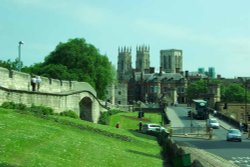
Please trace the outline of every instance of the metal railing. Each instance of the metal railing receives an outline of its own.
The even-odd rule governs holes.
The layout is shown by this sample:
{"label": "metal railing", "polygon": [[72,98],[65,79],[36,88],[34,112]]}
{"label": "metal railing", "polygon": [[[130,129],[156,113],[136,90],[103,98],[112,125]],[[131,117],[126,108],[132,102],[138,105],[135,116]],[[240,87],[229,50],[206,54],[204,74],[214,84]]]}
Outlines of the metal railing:
{"label": "metal railing", "polygon": [[172,134],[175,135],[190,134],[194,134],[198,135],[207,134],[207,128],[205,127],[174,127],[170,128],[172,129]]}

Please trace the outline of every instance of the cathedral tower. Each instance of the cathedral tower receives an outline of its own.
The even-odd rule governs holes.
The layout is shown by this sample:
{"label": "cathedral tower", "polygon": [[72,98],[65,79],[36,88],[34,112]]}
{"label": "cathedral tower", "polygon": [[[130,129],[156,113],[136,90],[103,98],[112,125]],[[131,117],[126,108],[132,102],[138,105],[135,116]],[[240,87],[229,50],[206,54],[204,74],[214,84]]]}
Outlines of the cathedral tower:
{"label": "cathedral tower", "polygon": [[119,81],[128,81],[132,76],[132,67],[131,58],[132,60],[131,51],[133,49],[126,47],[120,48],[119,46],[118,51],[118,59],[117,72],[118,76],[117,76]]}
{"label": "cathedral tower", "polygon": [[150,68],[150,50],[149,46],[146,46],[142,45],[144,46],[140,46],[138,47],[137,45],[136,52],[136,71],[143,72],[146,70],[149,70]]}
{"label": "cathedral tower", "polygon": [[180,73],[183,69],[183,65],[182,50],[171,49],[169,50],[161,50],[160,53],[160,63],[162,70],[168,73]]}

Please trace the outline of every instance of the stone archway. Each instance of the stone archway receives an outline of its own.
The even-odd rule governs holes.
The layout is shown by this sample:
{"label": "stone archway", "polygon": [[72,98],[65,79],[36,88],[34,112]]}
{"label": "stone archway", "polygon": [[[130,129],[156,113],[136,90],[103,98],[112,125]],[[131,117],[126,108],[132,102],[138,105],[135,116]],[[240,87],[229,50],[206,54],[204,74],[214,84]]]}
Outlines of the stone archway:
{"label": "stone archway", "polygon": [[89,97],[85,97],[80,101],[79,105],[80,109],[80,118],[84,120],[91,121],[91,122],[93,121],[92,114],[92,103],[93,103],[91,99]]}

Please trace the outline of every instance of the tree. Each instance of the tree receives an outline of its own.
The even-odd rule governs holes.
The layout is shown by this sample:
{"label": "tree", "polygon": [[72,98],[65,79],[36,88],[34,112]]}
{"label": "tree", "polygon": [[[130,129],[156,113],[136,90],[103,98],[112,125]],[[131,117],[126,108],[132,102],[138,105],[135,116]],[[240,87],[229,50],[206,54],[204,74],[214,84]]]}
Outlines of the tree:
{"label": "tree", "polygon": [[114,78],[113,73],[113,69],[112,65],[109,61],[108,56],[100,54],[98,50],[91,44],[86,43],[84,39],[80,38],[76,38],[72,39],[65,43],[59,43],[56,47],[54,51],[53,51],[46,57],[44,62],[30,67],[31,68],[24,68],[24,72],[25,71],[48,77],[55,78],[63,80],[74,80],[78,81],[87,82],[93,86],[96,90],[99,98],[104,99],[107,85],[112,82]]}
{"label": "tree", "polygon": [[[18,59],[14,59],[16,60],[12,62],[9,58],[7,61],[0,60],[0,65],[1,67],[6,68],[10,70],[18,70],[18,67],[19,63]],[[22,61],[21,64],[22,66]]]}
{"label": "tree", "polygon": [[192,83],[189,86],[188,84],[187,93],[187,97],[190,102],[193,99],[203,98],[206,96],[204,96],[207,92],[208,87],[208,83],[204,80],[198,80],[200,81],[196,81]]}
{"label": "tree", "polygon": [[248,90],[244,88],[241,84],[233,83],[230,84],[225,86],[225,84],[222,88],[221,92],[222,100],[226,102],[245,102],[245,100],[249,101],[249,95]]}

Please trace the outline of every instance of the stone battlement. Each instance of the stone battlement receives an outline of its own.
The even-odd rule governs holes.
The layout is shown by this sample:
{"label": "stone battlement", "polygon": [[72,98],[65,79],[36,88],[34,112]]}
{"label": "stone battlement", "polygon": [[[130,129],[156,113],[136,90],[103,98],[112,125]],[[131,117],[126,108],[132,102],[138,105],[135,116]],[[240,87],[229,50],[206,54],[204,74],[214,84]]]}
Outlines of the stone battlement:
{"label": "stone battlement", "polygon": [[[61,93],[62,92],[74,91],[87,90],[91,92],[92,94],[96,96],[96,92],[93,87],[89,84],[85,82],[69,81],[54,79],[45,77],[41,77],[42,80],[39,92]],[[26,73],[21,72],[12,70],[9,70],[5,68],[0,67],[0,86],[3,87],[10,89],[19,90],[31,91],[32,90],[31,83],[31,75]]]}

